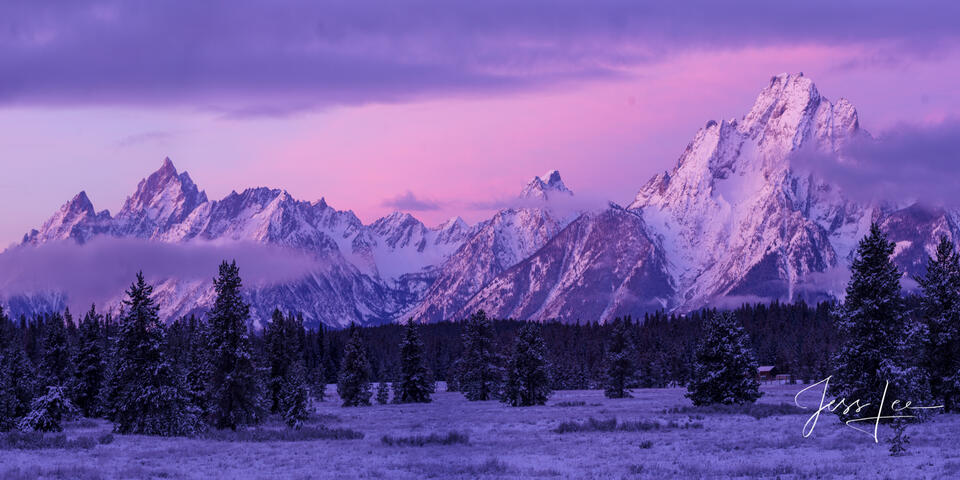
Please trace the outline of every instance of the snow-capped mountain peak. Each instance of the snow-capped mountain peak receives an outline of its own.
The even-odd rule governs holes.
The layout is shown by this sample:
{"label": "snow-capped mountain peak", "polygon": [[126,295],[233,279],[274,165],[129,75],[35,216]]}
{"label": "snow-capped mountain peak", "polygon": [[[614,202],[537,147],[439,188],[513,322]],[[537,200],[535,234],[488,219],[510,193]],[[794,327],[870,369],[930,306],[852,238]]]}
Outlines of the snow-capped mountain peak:
{"label": "snow-capped mountain peak", "polygon": [[178,173],[168,156],[163,162],[161,168],[140,182],[135,193],[127,199],[117,216],[126,231],[140,237],[148,237],[164,232],[174,225],[186,219],[198,206],[207,202],[206,192],[200,191],[186,172]]}
{"label": "snow-capped mountain peak", "polygon": [[85,191],[81,191],[65,204],[38,229],[31,230],[23,239],[23,244],[37,244],[45,242],[72,239],[80,243],[85,243],[92,236],[109,228],[110,214],[105,210],[99,213],[95,212],[94,207]]}
{"label": "snow-capped mountain peak", "polygon": [[572,191],[569,190],[563,182],[559,173],[557,170],[551,170],[542,176],[534,177],[524,188],[521,193],[520,197],[526,199],[530,199],[549,200],[551,195],[556,195],[560,194],[567,195],[573,195]]}

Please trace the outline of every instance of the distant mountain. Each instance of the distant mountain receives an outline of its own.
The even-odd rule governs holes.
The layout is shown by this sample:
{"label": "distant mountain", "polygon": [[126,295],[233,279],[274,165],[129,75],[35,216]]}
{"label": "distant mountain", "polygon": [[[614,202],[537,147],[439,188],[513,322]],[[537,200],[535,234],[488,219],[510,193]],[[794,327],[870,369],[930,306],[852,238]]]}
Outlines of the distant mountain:
{"label": "distant mountain", "polygon": [[[871,139],[860,127],[857,111],[845,98],[832,102],[821,95],[812,81],[801,74],[773,76],[744,118],[707,122],[689,143],[672,170],[655,176],[643,185],[630,205],[571,210],[574,196],[555,169],[531,180],[512,204],[472,227],[458,217],[431,228],[410,214],[396,212],[365,225],[350,211],[335,210],[322,199],[315,202],[298,201],[281,189],[253,188],[212,201],[167,158],[159,170],[142,180],[116,216],[96,209],[83,191],[39,227],[26,235],[18,248],[31,248],[51,242],[72,241],[82,245],[97,237],[133,238],[172,243],[233,240],[280,246],[307,253],[324,265],[297,281],[252,288],[248,295],[256,317],[265,319],[274,308],[302,311],[308,323],[340,327],[352,323],[373,324],[411,318],[426,322],[461,319],[481,307],[494,316],[533,320],[596,321],[658,309],[685,311],[708,305],[727,305],[746,300],[807,298],[812,300],[842,295],[842,285],[824,280],[845,274],[858,241],[876,220],[897,244],[895,260],[910,275],[919,274],[939,235],[958,238],[958,212],[907,204],[896,198],[877,205],[853,202],[830,180],[797,170],[791,160],[803,148],[840,157],[847,142]],[[212,302],[211,282],[166,278],[156,288],[163,315],[171,317],[205,310]],[[23,312],[62,307],[71,292],[35,292],[6,298],[9,307]]]}

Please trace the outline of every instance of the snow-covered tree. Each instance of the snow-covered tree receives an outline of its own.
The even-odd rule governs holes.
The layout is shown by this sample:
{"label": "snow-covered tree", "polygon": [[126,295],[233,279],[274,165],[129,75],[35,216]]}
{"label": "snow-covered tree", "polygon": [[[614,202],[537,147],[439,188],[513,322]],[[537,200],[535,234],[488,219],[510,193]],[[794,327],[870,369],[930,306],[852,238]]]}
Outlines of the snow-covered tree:
{"label": "snow-covered tree", "polygon": [[503,382],[504,372],[501,366],[501,360],[495,351],[492,325],[482,309],[463,322],[463,352],[456,366],[457,382],[458,388],[469,401],[484,401],[496,398],[499,394]]}
{"label": "snow-covered tree", "polygon": [[72,386],[72,397],[76,406],[84,416],[91,417],[100,415],[100,393],[104,385],[105,373],[105,363],[102,324],[103,316],[96,311],[95,305],[91,305],[90,309],[84,316],[79,325],[79,337],[74,360],[75,370],[75,376]]}
{"label": "snow-covered tree", "polygon": [[[852,276],[847,286],[845,299],[838,309],[838,325],[843,341],[834,359],[835,371],[830,385],[838,398],[879,405],[887,382],[891,382],[886,398],[917,402],[925,401],[927,394],[923,384],[922,371],[909,363],[910,337],[920,337],[918,326],[908,321],[901,292],[900,279],[901,273],[891,259],[896,244],[888,241],[877,224],[872,224],[868,235],[860,241],[852,265]],[[844,409],[836,409],[837,414],[843,416]]]}
{"label": "snow-covered tree", "polygon": [[44,324],[44,334],[42,340],[41,355],[39,363],[40,383],[44,386],[69,386],[73,377],[73,366],[69,342],[64,317],[55,312]]}
{"label": "snow-covered tree", "polygon": [[401,358],[400,387],[400,396],[399,403],[430,403],[431,395],[435,390],[433,381],[429,377],[429,373],[425,363],[424,353],[425,347],[420,337],[418,328],[411,318],[404,328],[400,349]]}
{"label": "snow-covered tree", "polygon": [[696,349],[687,396],[695,405],[752,403],[761,396],[757,374],[758,365],[754,355],[749,346],[749,337],[737,320],[730,313],[716,313],[706,321],[700,342]]}
{"label": "snow-covered tree", "polygon": [[198,409],[202,418],[209,418],[211,411],[211,404],[208,394],[207,387],[211,380],[212,368],[211,359],[209,327],[208,323],[191,316],[187,321],[187,343],[184,358],[185,364],[181,368],[185,393],[190,403]]}
{"label": "snow-covered tree", "polygon": [[636,374],[633,358],[634,352],[629,333],[629,322],[617,317],[613,323],[606,345],[604,387],[605,396],[609,398],[626,398],[631,397],[629,388],[633,381]]}
{"label": "snow-covered tree", "polygon": [[383,405],[389,403],[389,391],[390,387],[389,383],[384,381],[380,381],[377,388],[375,397],[378,404]]}
{"label": "snow-covered tree", "polygon": [[944,411],[954,411],[960,408],[960,384],[958,374],[960,370],[960,255],[956,251],[954,245],[946,236],[942,236],[936,250],[936,257],[929,257],[925,274],[917,278],[921,291],[921,312],[924,318],[923,355],[922,365],[929,379],[932,399],[939,404],[944,405]]}
{"label": "snow-covered tree", "polygon": [[305,372],[302,362],[296,362],[291,365],[289,373],[284,380],[280,393],[280,410],[285,422],[290,427],[296,429],[300,429],[309,415],[309,400]]}
{"label": "snow-covered tree", "polygon": [[359,329],[354,325],[350,326],[350,340],[345,347],[341,363],[338,381],[337,390],[342,402],[342,406],[369,406],[371,397],[370,368]]}
{"label": "snow-covered tree", "polygon": [[170,361],[165,357],[165,330],[158,316],[158,308],[151,297],[153,289],[144,279],[143,274],[139,271],[135,281],[126,292],[127,297],[124,301],[125,313],[122,317],[115,349],[115,366],[108,385],[108,418],[114,422],[116,432],[124,434],[132,433],[169,436],[194,434],[200,426],[196,409],[190,403],[183,393],[179,377]]}
{"label": "snow-covered tree", "polygon": [[541,328],[539,324],[530,322],[526,324],[519,329],[511,356],[508,363],[506,382],[500,400],[513,406],[529,406],[545,404],[551,393],[550,381],[544,340],[541,333]]}
{"label": "snow-covered tree", "polygon": [[209,314],[210,323],[211,371],[207,393],[210,404],[211,424],[219,429],[235,429],[239,426],[259,423],[263,417],[263,405],[262,390],[254,363],[252,348],[248,334],[249,306],[241,297],[242,281],[235,261],[229,263],[225,261],[220,264],[218,276],[214,281],[216,298]]}
{"label": "snow-covered tree", "polygon": [[23,340],[20,331],[9,321],[0,305],[0,431],[5,431],[16,427],[16,420],[26,415],[30,410],[30,405],[35,389],[35,371],[23,348]]}
{"label": "snow-covered tree", "polygon": [[23,431],[58,432],[63,430],[62,421],[76,416],[77,410],[67,396],[62,386],[48,386],[45,394],[34,399],[31,405],[31,410],[19,423],[19,429]]}

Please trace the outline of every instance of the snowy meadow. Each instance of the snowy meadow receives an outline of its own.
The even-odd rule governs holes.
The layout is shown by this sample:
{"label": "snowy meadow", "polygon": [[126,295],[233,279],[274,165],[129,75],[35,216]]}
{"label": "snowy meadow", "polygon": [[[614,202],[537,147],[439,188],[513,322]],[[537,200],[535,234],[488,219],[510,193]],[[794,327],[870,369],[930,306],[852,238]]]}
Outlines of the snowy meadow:
{"label": "snowy meadow", "polygon": [[[729,408],[693,407],[682,389],[634,389],[632,398],[608,399],[598,390],[556,391],[545,406],[513,408],[496,401],[469,402],[460,393],[439,391],[428,404],[392,404],[343,409],[332,384],[325,402],[317,402],[301,434],[291,432],[276,418],[255,429],[289,433],[286,439],[231,436],[197,439],[115,434],[111,443],[84,447],[0,451],[0,478],[126,479],[179,478],[377,478],[394,479],[449,478],[850,478],[954,478],[960,474],[960,453],[954,441],[960,433],[960,416],[945,413],[907,430],[911,439],[906,456],[890,456],[885,440],[890,434],[889,427],[881,426],[879,445],[869,436],[840,423],[834,415],[823,415],[812,435],[804,439],[802,429],[811,412],[794,408],[793,400],[802,385],[763,385],[764,395],[755,405]],[[66,438],[97,437],[110,433],[111,425],[106,421],[83,419],[66,424]],[[340,434],[339,438],[301,440],[320,425]],[[818,401],[815,395],[801,398],[801,403]],[[360,439],[344,432],[361,432]]]}

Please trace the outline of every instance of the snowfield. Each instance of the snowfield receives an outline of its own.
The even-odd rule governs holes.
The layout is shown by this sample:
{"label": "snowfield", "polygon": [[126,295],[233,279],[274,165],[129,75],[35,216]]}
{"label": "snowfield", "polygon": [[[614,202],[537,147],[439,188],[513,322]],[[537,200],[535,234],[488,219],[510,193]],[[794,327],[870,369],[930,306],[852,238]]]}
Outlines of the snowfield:
{"label": "snowfield", "polygon": [[[909,427],[908,455],[891,458],[884,440],[891,433],[881,426],[881,444],[875,444],[871,437],[840,424],[833,415],[823,415],[810,438],[803,438],[801,431],[809,413],[785,414],[786,408],[768,408],[781,414],[759,417],[694,409],[680,388],[634,390],[634,399],[607,400],[600,391],[557,391],[545,407],[512,408],[497,402],[467,402],[460,393],[437,392],[432,404],[375,406],[362,408],[341,408],[332,384],[326,401],[316,405],[316,415],[307,424],[361,431],[365,438],[262,443],[115,435],[114,442],[89,449],[0,450],[0,478],[138,479],[157,478],[249,478],[253,479],[362,478],[405,479],[440,478],[563,478],[957,478],[960,474],[960,453],[955,440],[960,434],[960,415],[941,415],[926,424]],[[579,431],[555,433],[561,422],[585,422],[592,417],[598,420],[643,421],[644,427],[626,431]],[[388,445],[380,439],[385,435],[400,437],[436,434],[445,436],[452,431],[467,435],[469,442],[418,446]],[[764,386],[760,404],[774,406],[791,402],[801,386]],[[82,419],[67,426],[66,436],[99,435],[110,431],[109,423]],[[801,399],[816,403],[820,397],[813,394]]]}

